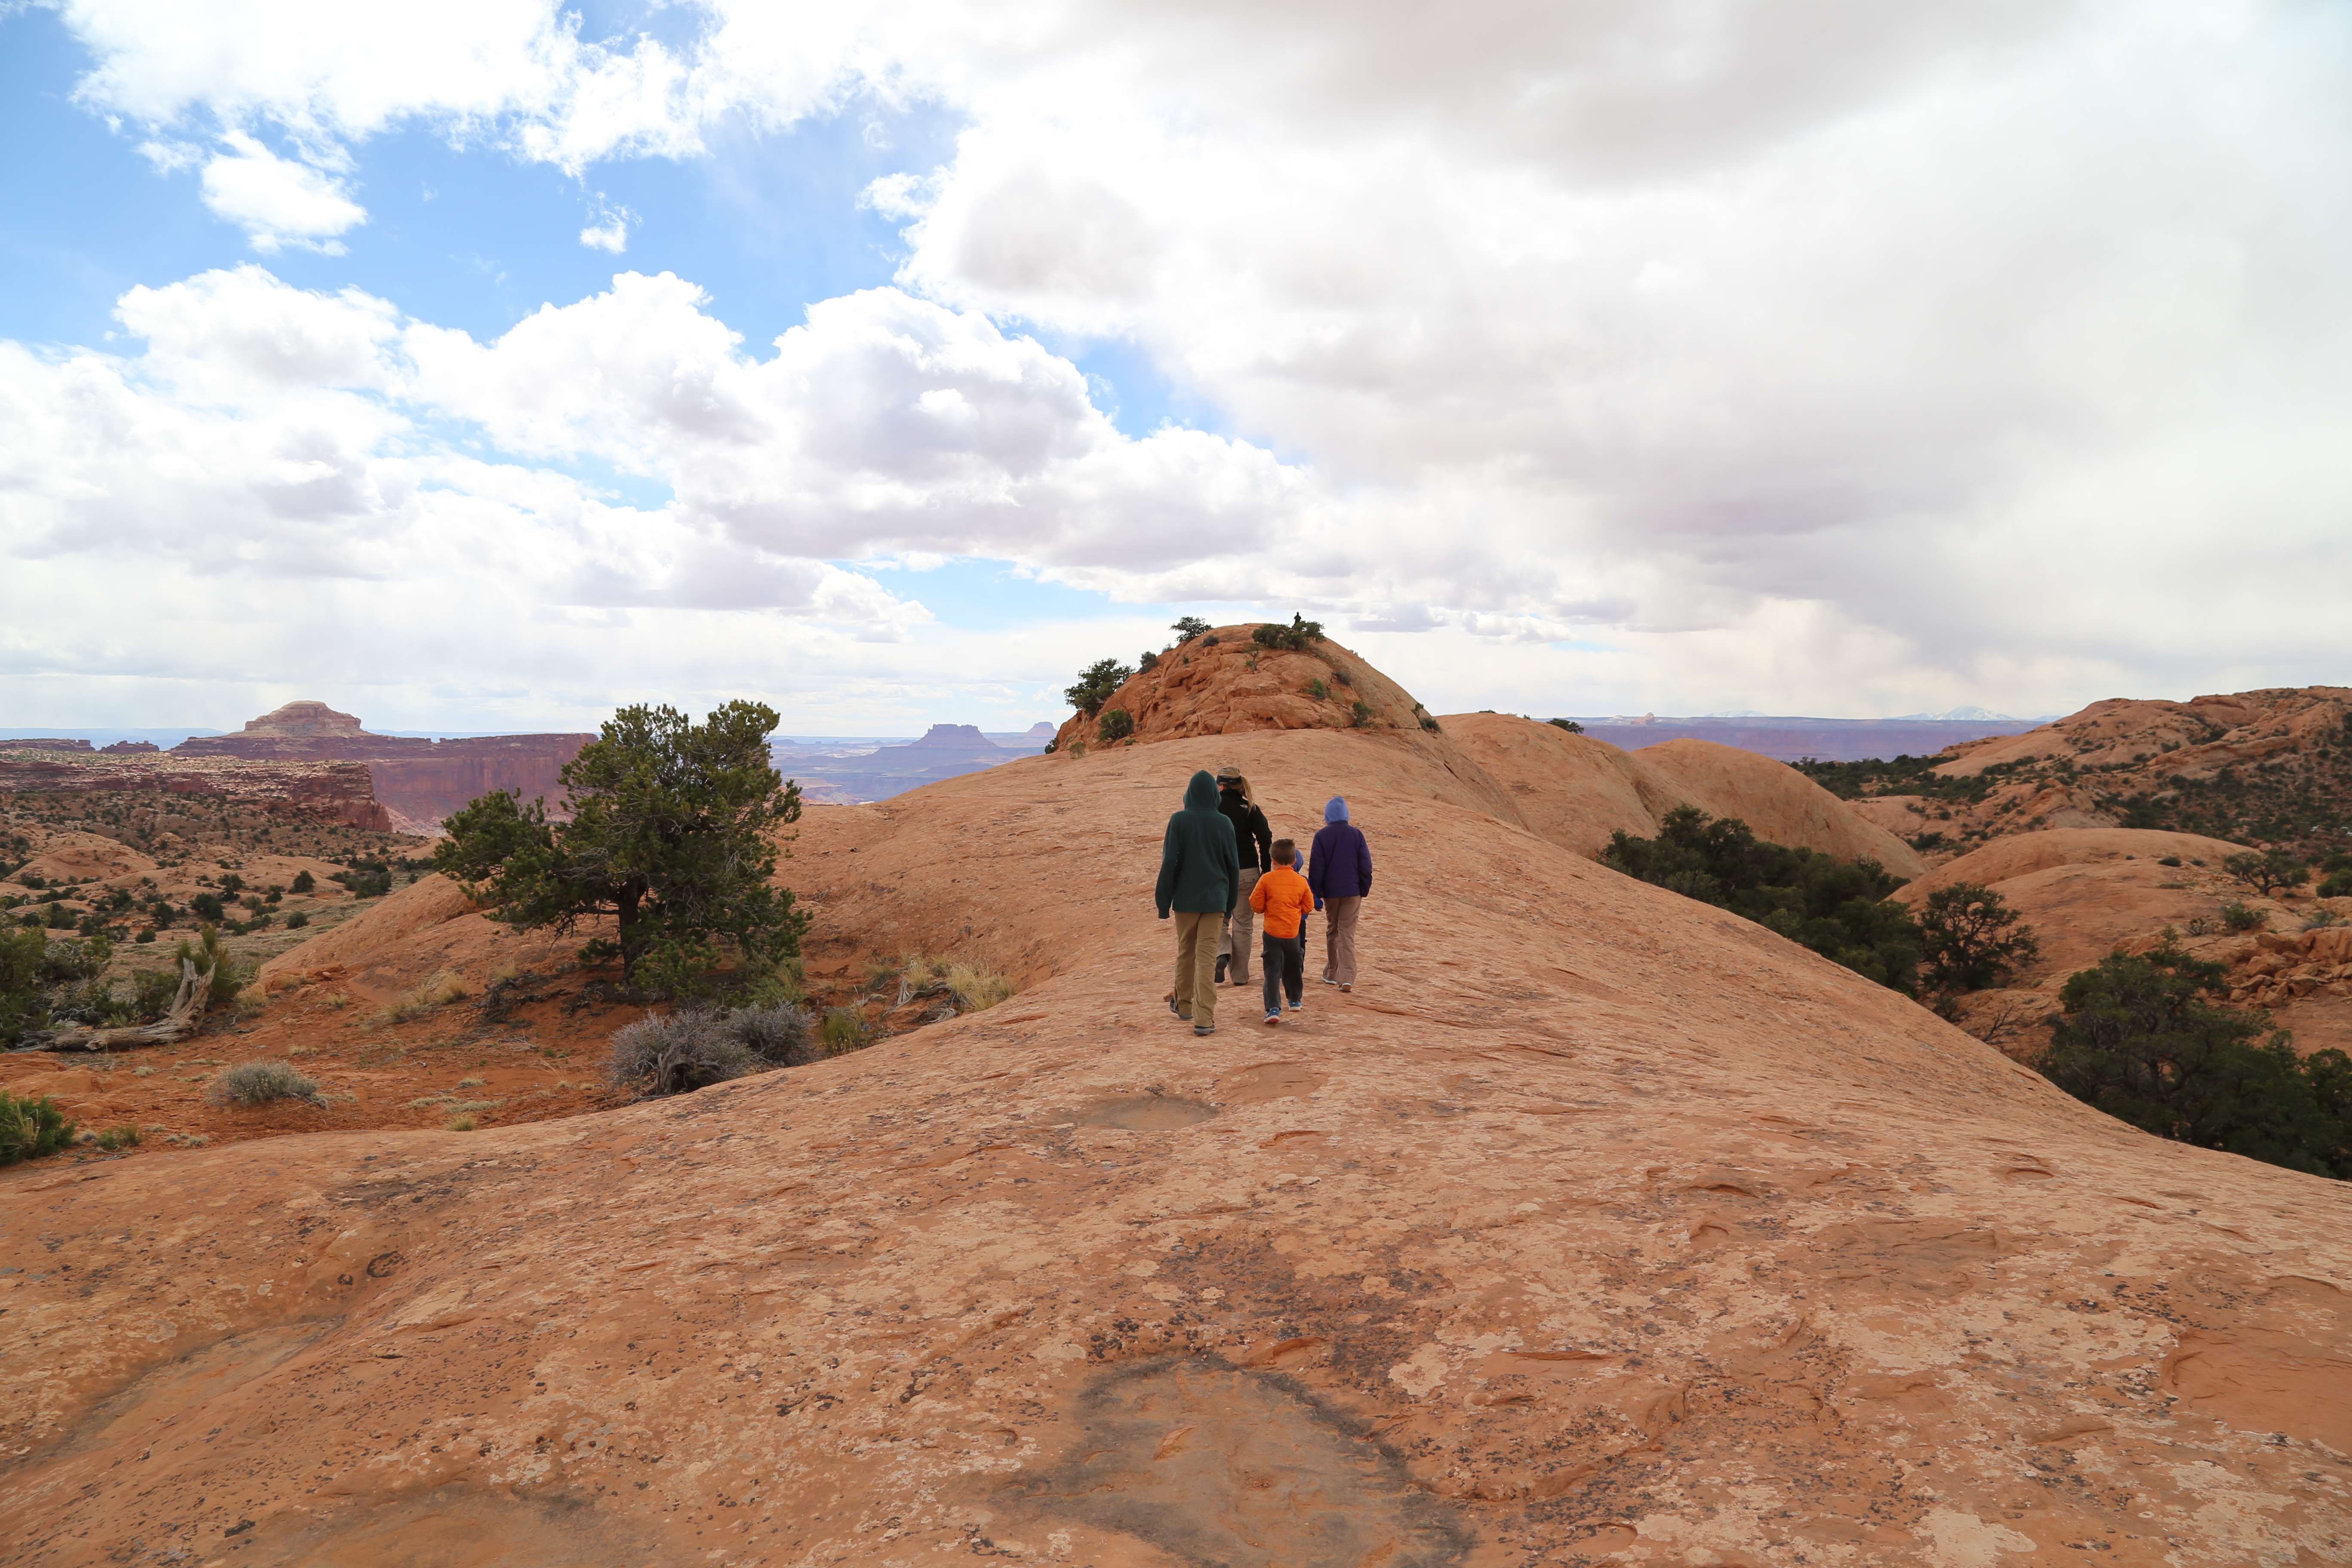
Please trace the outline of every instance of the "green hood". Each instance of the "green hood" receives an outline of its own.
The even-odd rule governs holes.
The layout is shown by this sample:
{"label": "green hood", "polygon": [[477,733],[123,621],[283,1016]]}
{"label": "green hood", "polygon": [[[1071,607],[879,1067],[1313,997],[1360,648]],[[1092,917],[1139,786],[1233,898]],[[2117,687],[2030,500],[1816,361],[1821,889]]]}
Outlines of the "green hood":
{"label": "green hood", "polygon": [[1238,887],[1238,842],[1231,820],[1218,809],[1218,792],[1213,775],[1205,770],[1194,773],[1185,791],[1184,808],[1171,815],[1164,837],[1156,899],[1160,914],[1230,912]]}

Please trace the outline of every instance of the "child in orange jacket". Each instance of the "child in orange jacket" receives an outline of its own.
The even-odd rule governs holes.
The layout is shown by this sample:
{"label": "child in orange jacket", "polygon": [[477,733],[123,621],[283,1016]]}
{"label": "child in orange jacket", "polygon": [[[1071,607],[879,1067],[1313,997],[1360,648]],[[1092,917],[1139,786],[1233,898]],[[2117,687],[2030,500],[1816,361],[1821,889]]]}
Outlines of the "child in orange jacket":
{"label": "child in orange jacket", "polygon": [[1272,845],[1273,867],[1259,878],[1249,898],[1250,907],[1263,917],[1264,1000],[1268,1026],[1280,1024],[1285,992],[1291,1012],[1303,1011],[1304,920],[1315,902],[1308,882],[1296,871],[1296,847],[1291,839],[1280,839]]}

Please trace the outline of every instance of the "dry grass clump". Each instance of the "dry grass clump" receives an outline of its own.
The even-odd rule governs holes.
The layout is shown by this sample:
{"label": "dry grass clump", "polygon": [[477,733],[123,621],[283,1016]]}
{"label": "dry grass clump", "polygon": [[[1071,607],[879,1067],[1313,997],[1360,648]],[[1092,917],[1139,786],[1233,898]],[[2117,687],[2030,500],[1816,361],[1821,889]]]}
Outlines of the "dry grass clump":
{"label": "dry grass clump", "polygon": [[244,1063],[219,1073],[206,1097],[215,1105],[248,1107],[286,1100],[298,1100],[319,1105],[325,1103],[318,1084],[287,1062],[264,1059]]}
{"label": "dry grass clump", "polygon": [[953,997],[959,1014],[982,1011],[1016,994],[1016,987],[1002,975],[963,963],[931,960],[909,954],[899,970],[900,984],[898,1006],[928,994],[943,993]]}
{"label": "dry grass clump", "polygon": [[757,1072],[805,1064],[821,1054],[812,1037],[808,1015],[786,1003],[725,1011],[688,1010],[646,1016],[614,1034],[609,1071],[611,1080],[649,1097],[686,1092]]}
{"label": "dry grass clump", "polygon": [[379,1011],[372,1021],[380,1025],[404,1023],[423,1016],[433,1009],[464,998],[470,993],[462,977],[451,971],[442,971],[396,1002]]}

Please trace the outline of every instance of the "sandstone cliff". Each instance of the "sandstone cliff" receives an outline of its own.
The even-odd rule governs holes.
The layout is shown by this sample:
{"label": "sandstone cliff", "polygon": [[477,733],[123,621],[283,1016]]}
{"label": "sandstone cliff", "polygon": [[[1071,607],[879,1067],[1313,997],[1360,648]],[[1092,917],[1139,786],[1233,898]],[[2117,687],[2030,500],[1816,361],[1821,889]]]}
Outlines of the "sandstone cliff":
{"label": "sandstone cliff", "polygon": [[193,737],[172,749],[172,756],[364,762],[370,769],[375,795],[406,832],[436,832],[440,820],[478,796],[498,789],[513,792],[526,801],[544,797],[560,813],[562,798],[559,772],[594,734],[560,733],[436,740],[369,734],[357,718],[315,701],[296,701],[248,722],[238,734]]}

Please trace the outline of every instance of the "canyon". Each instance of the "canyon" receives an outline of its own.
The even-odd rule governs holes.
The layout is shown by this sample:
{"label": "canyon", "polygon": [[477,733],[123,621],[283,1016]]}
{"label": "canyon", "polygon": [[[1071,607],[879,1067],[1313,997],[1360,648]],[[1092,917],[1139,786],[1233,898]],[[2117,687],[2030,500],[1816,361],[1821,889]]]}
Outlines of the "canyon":
{"label": "canyon", "polygon": [[355,762],[366,764],[375,798],[399,832],[436,833],[440,820],[482,795],[501,789],[528,801],[543,798],[559,816],[564,803],[559,770],[596,736],[586,732],[434,739],[369,734],[357,718],[312,700],[294,701],[247,723],[239,733],[188,738],[166,754],[174,758],[230,758],[270,762]]}

